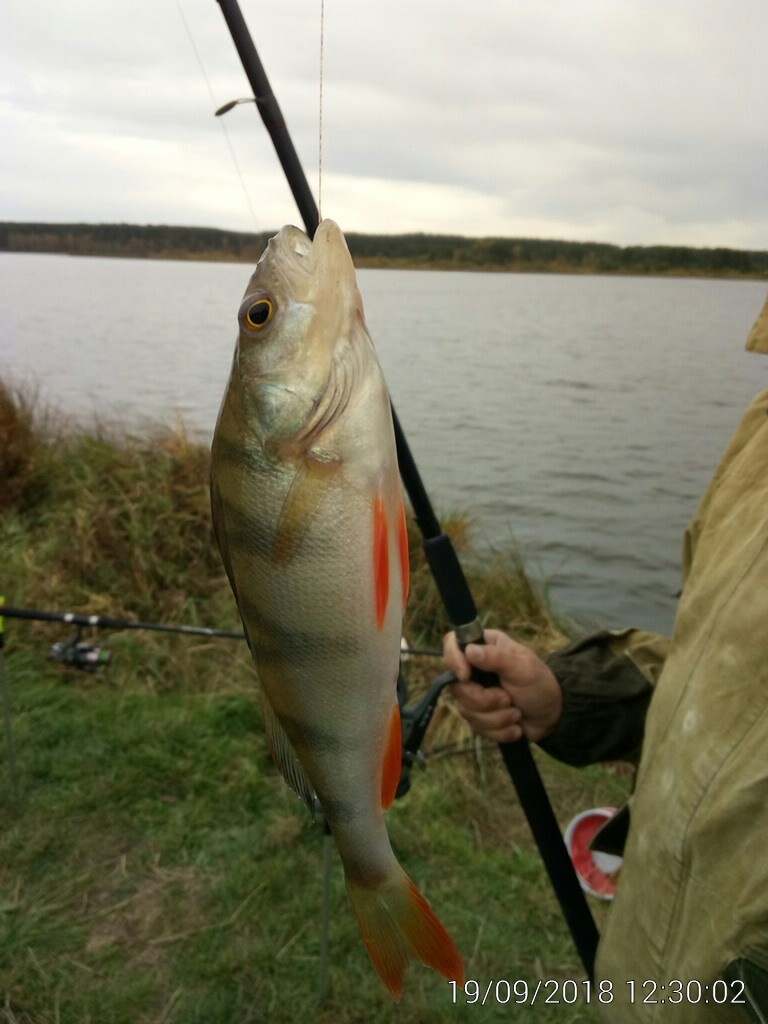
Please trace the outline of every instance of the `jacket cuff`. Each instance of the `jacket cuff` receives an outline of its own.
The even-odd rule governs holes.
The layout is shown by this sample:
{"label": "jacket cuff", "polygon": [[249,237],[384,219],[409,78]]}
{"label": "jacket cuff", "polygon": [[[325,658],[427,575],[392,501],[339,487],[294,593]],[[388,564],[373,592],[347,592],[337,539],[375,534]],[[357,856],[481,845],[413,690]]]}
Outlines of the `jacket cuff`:
{"label": "jacket cuff", "polygon": [[553,757],[570,765],[581,766],[604,761],[623,760],[637,763],[642,745],[645,719],[653,690],[652,683],[627,655],[615,653],[610,646],[616,639],[616,633],[604,631],[584,638],[549,656],[546,660],[561,686],[563,693],[563,712],[556,729],[538,745]]}

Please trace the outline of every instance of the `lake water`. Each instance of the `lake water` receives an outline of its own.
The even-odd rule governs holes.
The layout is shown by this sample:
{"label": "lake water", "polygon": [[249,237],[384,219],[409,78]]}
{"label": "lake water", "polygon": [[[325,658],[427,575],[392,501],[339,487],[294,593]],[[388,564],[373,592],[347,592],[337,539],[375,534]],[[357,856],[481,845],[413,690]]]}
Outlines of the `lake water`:
{"label": "lake water", "polygon": [[[519,543],[533,572],[546,579],[557,606],[584,624],[635,625],[669,632],[679,583],[682,533],[748,400],[768,386],[768,359],[743,352],[745,337],[766,296],[762,282],[364,270],[358,274],[369,323],[396,407],[426,485],[438,509],[461,508],[472,512],[480,545]],[[252,269],[244,265],[99,259],[29,254],[0,254],[0,372],[18,382],[36,382],[44,399],[79,418],[117,419],[134,428],[148,419],[172,424],[179,415],[189,430],[210,439],[231,362],[239,302]]]}

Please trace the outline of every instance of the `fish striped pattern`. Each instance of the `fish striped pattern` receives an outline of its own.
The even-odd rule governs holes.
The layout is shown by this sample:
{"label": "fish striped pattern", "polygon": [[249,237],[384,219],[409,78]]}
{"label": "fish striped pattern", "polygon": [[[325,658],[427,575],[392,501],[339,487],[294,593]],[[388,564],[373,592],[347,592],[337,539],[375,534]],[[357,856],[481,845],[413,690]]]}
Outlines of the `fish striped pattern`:
{"label": "fish striped pattern", "polygon": [[[401,769],[402,730],[396,692],[402,619],[409,586],[407,529],[387,391],[365,323],[355,274],[343,236],[334,222],[323,221],[312,243],[297,228],[287,227],[272,239],[248,286],[241,308],[238,345],[212,444],[211,497],[215,535],[238,606],[262,690],[265,724],[271,753],[284,778],[313,812],[321,808],[340,851],[351,903],[371,959],[392,996],[399,999],[406,963],[414,958],[457,980],[463,980],[463,965],[455,944],[396,860],[386,832],[383,812],[394,800]],[[249,309],[268,309],[269,316],[249,317]]]}

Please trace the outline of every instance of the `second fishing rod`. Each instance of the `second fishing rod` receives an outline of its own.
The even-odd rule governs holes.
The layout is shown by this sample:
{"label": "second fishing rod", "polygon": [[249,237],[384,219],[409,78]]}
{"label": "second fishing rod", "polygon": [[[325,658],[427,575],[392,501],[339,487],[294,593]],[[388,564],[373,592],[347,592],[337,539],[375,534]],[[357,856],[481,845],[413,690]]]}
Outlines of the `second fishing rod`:
{"label": "second fishing rod", "polygon": [[[523,737],[514,743],[500,744],[500,751],[515,788],[586,973],[592,980],[599,934],[561,834],[560,829],[527,740]],[[402,427],[393,407],[392,414],[401,477],[422,536],[425,555],[450,621],[454,626],[460,646],[484,642],[483,629],[476,605],[451,540],[442,530],[415,462]],[[253,91],[255,103],[272,141],[308,234],[312,239],[319,224],[319,212],[281,112],[244,19],[237,0],[217,0]],[[499,685],[498,677],[476,671],[474,678],[485,686]]]}

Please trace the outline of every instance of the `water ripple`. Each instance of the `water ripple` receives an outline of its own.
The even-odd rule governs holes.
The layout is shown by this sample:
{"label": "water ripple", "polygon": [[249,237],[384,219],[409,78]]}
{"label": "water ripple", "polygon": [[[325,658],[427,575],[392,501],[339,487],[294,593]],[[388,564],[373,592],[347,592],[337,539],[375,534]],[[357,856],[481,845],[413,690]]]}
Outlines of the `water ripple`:
{"label": "water ripple", "polygon": [[[575,617],[592,622],[670,629],[678,586],[682,533],[747,402],[762,385],[754,379],[759,357],[742,352],[744,339],[765,298],[765,284],[756,282],[383,271],[361,271],[359,278],[369,324],[400,416],[427,487],[439,508],[464,507],[475,514],[477,536],[497,545],[518,541],[532,565],[547,575],[554,600]],[[251,268],[233,265],[0,254],[0,372],[39,383],[44,398],[79,416],[120,416],[130,425],[148,416],[170,424],[181,411],[190,431],[210,439],[234,350],[237,308]],[[455,320],[456,292],[472,287],[472,325]],[[38,302],[40,280],[46,281],[46,303]]]}

